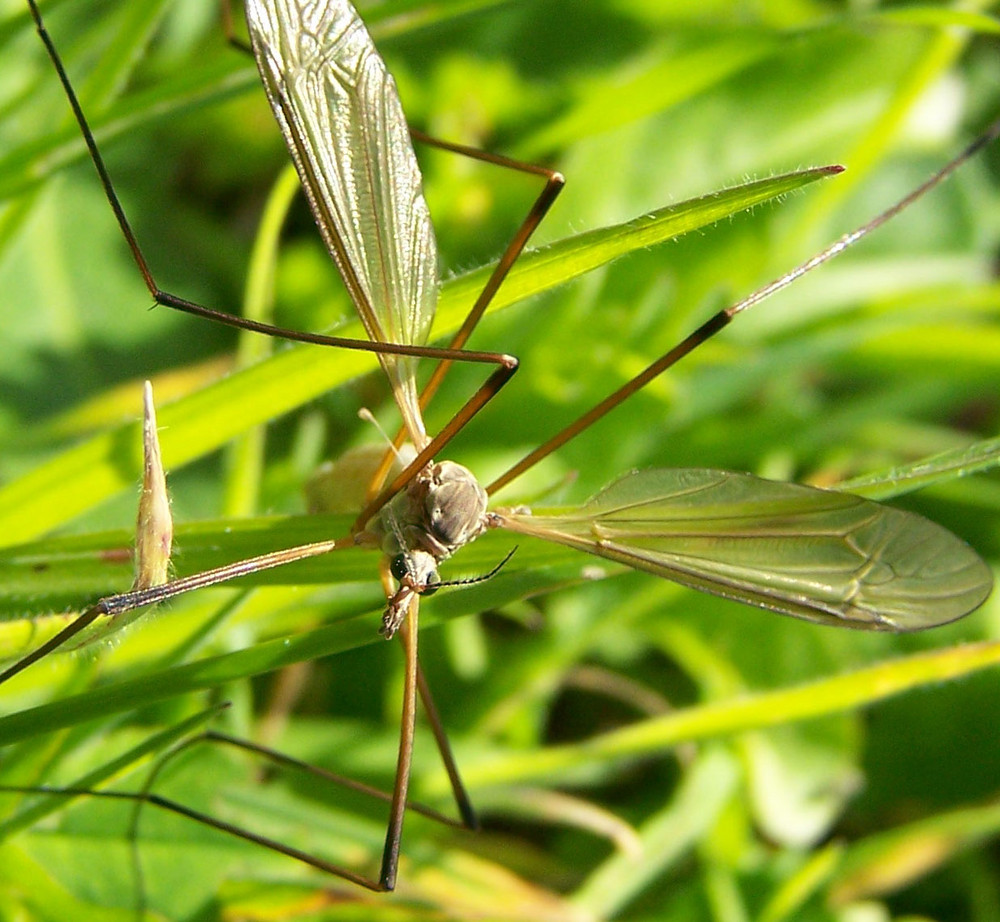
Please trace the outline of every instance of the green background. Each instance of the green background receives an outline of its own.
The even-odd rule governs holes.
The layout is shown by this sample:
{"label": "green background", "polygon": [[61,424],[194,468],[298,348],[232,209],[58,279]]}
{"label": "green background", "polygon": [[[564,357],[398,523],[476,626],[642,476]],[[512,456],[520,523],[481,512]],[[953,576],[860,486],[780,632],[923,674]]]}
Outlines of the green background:
{"label": "green background", "polygon": [[[471,835],[408,819],[397,894],[376,897],[148,806],[133,837],[128,806],[88,799],[17,814],[0,849],[0,918],[51,919],[211,918],[786,919],[994,919],[1000,916],[997,702],[996,649],[997,604],[930,634],[897,637],[829,630],[691,593],[643,574],[624,574],[568,551],[524,543],[498,578],[425,604],[422,658],[486,831]],[[756,3],[617,0],[431,3],[405,0],[362,10],[397,81],[410,122],[436,135],[559,168],[569,182],[535,242],[562,241],[702,194],[806,166],[843,162],[849,171],[717,224],[581,276],[565,258],[536,283],[546,291],[488,316],[471,345],[519,355],[521,372],[449,452],[487,480],[637,372],[705,319],[880,211],[952,156],[1000,111],[1000,71],[993,6]],[[379,436],[355,414],[366,405],[391,429],[396,419],[379,375],[353,376],[356,359],[259,341],[242,347],[278,353],[237,358],[232,331],[154,309],[131,262],[24,10],[0,4],[0,505],[0,605],[7,651],[31,648],[52,619],[131,582],[122,554],[135,513],[141,379],[154,380],[179,538],[174,566],[182,573],[344,529],[346,519],[303,521],[302,485],[321,460]],[[948,526],[992,561],[1000,548],[998,475],[955,476],[995,457],[1000,387],[1000,287],[996,286],[1000,156],[995,145],[872,239],[753,311],[503,494],[506,500],[575,504],[632,467],[703,465],[826,485],[953,452],[929,466],[931,485],[895,500]],[[49,657],[2,690],[0,783],[141,787],[155,751],[203,722],[385,787],[391,783],[400,683],[400,651],[379,639],[376,559],[354,553],[267,577],[254,591],[221,588],[179,601],[89,652]],[[213,3],[48,2],[51,29],[96,130],[128,214],[162,288],[213,307],[239,312],[262,207],[288,159],[249,61],[224,43]],[[258,785],[254,765],[217,746],[199,746],[168,764],[156,790],[369,873],[381,847],[383,808],[297,778]],[[538,181],[439,153],[419,151],[443,259],[442,334],[453,328],[474,271],[496,257],[537,195]],[[301,201],[295,203],[277,256],[275,322],[320,331],[349,318],[351,309]],[[447,809],[448,797],[429,734],[419,730],[414,796]],[[486,573],[513,543],[491,534],[450,563],[445,578]],[[456,370],[427,416],[433,431],[483,378],[477,368]],[[220,451],[229,434],[273,418],[266,432]],[[580,249],[635,245],[622,229]]]}

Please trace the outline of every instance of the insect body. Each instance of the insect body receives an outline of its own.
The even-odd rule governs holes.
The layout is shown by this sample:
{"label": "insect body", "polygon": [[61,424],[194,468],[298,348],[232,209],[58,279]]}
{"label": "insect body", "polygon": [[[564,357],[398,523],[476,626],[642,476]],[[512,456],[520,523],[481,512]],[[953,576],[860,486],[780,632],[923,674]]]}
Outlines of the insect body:
{"label": "insect body", "polygon": [[391,571],[401,587],[388,601],[381,632],[391,638],[402,622],[408,604],[413,595],[427,595],[436,590],[440,581],[437,566],[492,525],[500,524],[497,516],[487,513],[487,494],[469,470],[454,462],[445,461],[428,465],[382,509],[368,529],[391,561]]}

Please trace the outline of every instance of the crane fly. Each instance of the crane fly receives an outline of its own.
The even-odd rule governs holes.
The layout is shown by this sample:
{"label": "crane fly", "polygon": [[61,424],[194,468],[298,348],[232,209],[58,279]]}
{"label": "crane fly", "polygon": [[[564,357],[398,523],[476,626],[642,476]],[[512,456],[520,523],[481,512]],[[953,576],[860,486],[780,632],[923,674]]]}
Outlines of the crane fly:
{"label": "crane fly", "polygon": [[[398,473],[388,474],[392,452],[374,478],[368,501],[348,535],[274,552],[186,577],[145,585],[98,601],[60,634],[0,674],[3,682],[99,621],[245,574],[357,546],[378,550],[386,603],[380,632],[403,641],[406,663],[399,755],[381,869],[374,879],[332,865],[326,870],[376,891],[395,887],[418,696],[436,714],[416,658],[419,600],[443,586],[438,566],[489,529],[500,529],[560,544],[718,596],[827,625],[890,631],[920,630],[956,620],[978,607],[991,591],[992,577],[984,561],[960,539],[924,517],[850,495],[723,470],[659,469],[627,472],[576,509],[536,514],[522,507],[490,507],[489,497],[600,418],[757,302],[832,257],[897,214],[998,134],[998,126],[901,202],[802,265],[712,318],[627,384],[484,487],[465,465],[438,458],[453,436],[497,394],[518,367],[510,355],[466,350],[468,335],[563,184],[560,174],[491,156],[487,159],[540,175],[547,184],[466,321],[446,349],[427,345],[438,287],[436,242],[397,89],[356,10],[345,0],[246,0],[246,16],[252,48],[275,117],[288,146],[319,229],[369,336],[367,343],[283,330],[213,311],[163,292],[155,283],[117,199],[78,102],[32,0],[27,1],[89,145],[98,173],[140,270],[157,303],[243,328],[301,341],[375,352],[384,370],[404,425],[397,442],[411,445],[415,456]],[[442,430],[432,437],[423,422],[424,407],[451,363],[458,361],[495,366],[488,378]],[[464,820],[475,822],[445,742],[436,734]],[[417,386],[418,359],[440,361],[428,385]],[[433,143],[467,154],[459,145]]]}
{"label": "crane fly", "polygon": [[[487,498],[554,448],[548,443],[483,489],[469,469],[450,461],[433,462],[439,448],[425,434],[412,356],[380,355],[417,458],[361,512],[355,530],[357,541],[379,545],[386,554],[399,588],[390,596],[381,630],[391,638],[419,598],[439,582],[436,566],[487,529],[499,527],[561,543],[727,597],[817,621],[888,630],[917,629],[948,622],[979,606],[991,588],[990,571],[966,544],[927,520],[853,497],[729,473],[693,470],[632,472],[596,495],[578,513],[549,518],[515,510],[487,511]],[[266,91],[327,246],[338,265],[369,336],[378,343],[424,344],[433,317],[437,259],[430,217],[420,189],[420,176],[398,95],[360,18],[348,2],[308,6],[299,2],[251,0],[245,5],[251,40]],[[696,345],[747,305],[738,305],[707,322],[694,336]],[[495,375],[497,390],[507,378]]]}

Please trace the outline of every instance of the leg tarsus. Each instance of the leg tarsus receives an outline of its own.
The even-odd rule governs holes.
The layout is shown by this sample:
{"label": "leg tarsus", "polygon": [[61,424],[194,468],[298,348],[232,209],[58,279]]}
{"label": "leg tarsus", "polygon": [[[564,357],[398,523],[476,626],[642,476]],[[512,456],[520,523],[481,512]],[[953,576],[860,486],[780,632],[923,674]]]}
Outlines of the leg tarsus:
{"label": "leg tarsus", "polygon": [[[565,180],[561,173],[544,166],[528,163],[476,148],[439,139],[412,128],[410,132],[412,139],[437,148],[484,162],[545,179],[545,184],[522,223],[509,242],[462,325],[449,342],[449,348],[461,349],[469,338],[533,234],[564,187]],[[439,364],[421,393],[421,407],[425,408],[437,390],[451,364],[445,360]]]}

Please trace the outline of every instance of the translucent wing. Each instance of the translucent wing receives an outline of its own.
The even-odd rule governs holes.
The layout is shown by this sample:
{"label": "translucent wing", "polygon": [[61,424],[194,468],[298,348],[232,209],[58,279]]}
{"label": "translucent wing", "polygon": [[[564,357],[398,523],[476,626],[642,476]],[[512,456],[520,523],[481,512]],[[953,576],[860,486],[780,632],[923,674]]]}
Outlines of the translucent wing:
{"label": "translucent wing", "polygon": [[[421,189],[421,178],[395,85],[351,3],[335,0],[320,3],[298,0],[246,0],[249,32],[263,82],[324,240],[338,266],[371,339],[408,345],[426,342],[436,303],[437,249],[429,214]],[[414,379],[414,357],[380,356],[413,443],[421,446],[426,443]]]}
{"label": "translucent wing", "polygon": [[970,547],[946,530],[922,517],[847,494],[764,480],[749,475],[702,469],[662,469],[630,473],[611,484],[574,512],[536,515],[499,511],[500,524],[512,530],[574,547],[675,581],[689,587],[813,621],[874,630],[914,631],[952,621],[975,609],[987,598],[992,585],[992,572]]}

